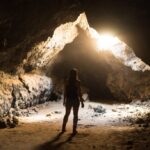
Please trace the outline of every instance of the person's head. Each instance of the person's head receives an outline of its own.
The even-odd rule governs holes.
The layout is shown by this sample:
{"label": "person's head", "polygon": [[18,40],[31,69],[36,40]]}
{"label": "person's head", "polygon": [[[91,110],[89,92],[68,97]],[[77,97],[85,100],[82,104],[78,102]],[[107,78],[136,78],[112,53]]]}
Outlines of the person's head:
{"label": "person's head", "polygon": [[74,68],[70,70],[69,79],[70,81],[74,81],[78,80],[78,70],[75,68]]}

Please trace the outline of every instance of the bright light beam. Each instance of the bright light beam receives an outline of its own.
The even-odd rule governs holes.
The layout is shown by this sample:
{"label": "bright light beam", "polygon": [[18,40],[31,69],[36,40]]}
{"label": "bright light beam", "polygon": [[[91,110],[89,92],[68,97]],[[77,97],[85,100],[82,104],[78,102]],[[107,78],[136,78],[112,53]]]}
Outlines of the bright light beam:
{"label": "bright light beam", "polygon": [[98,39],[97,38],[98,44],[98,49],[101,50],[111,50],[112,47],[117,44],[121,42],[120,41],[117,37],[112,37],[114,36],[107,34],[103,34],[105,35],[100,35]]}

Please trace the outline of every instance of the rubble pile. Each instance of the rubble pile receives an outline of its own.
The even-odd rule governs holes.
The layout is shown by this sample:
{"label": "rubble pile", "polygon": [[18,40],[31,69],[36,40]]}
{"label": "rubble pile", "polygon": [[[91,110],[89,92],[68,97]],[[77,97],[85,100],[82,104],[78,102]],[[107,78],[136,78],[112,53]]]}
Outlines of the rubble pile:
{"label": "rubble pile", "polygon": [[[139,100],[137,101],[133,101],[129,104],[135,108],[131,111],[130,109],[129,113],[132,114],[133,114],[133,115],[125,117],[124,120],[124,121],[128,122],[132,125],[138,125],[140,127],[148,127],[150,124],[150,109],[149,111],[150,104],[150,100],[146,101],[143,101]],[[128,108],[129,110],[129,107]]]}
{"label": "rubble pile", "polygon": [[96,105],[98,106],[94,107],[90,105],[88,107],[89,109],[93,109],[94,112],[99,114],[103,114],[106,113],[106,109],[101,106],[102,105]]}
{"label": "rubble pile", "polygon": [[108,104],[98,103],[88,102],[87,110],[85,110],[81,116],[84,118],[88,118],[88,121],[85,123],[89,122],[95,125],[95,124],[98,125],[124,125],[144,127],[148,127],[150,124],[150,109],[149,111],[150,104],[150,100],[145,101],[139,100],[135,100],[128,104]]}
{"label": "rubble pile", "polygon": [[4,117],[0,117],[0,130],[2,128],[6,128],[7,127],[12,128],[16,127],[19,123],[19,121],[17,117],[13,116],[6,116]]}

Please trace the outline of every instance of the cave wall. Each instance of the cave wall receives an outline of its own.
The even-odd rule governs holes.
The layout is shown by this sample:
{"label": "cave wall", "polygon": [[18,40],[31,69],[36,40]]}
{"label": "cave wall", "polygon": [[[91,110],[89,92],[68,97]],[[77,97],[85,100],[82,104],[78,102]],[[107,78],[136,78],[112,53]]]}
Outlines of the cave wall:
{"label": "cave wall", "polygon": [[2,70],[8,73],[15,74],[17,70],[17,68],[27,56],[27,54],[32,48],[33,47],[40,42],[47,39],[47,37],[52,36],[54,29],[61,24],[64,23],[75,20],[81,11],[81,8],[77,6],[79,4],[72,5],[75,3],[72,1],[58,0],[54,1],[50,0],[15,0],[11,1],[7,0],[3,0],[1,1],[0,2],[0,70]]}
{"label": "cave wall", "polygon": [[35,67],[31,68],[30,66],[26,68],[22,65],[30,53],[34,52],[33,47],[39,43],[39,42],[47,40],[47,38],[53,34],[54,29],[60,25],[60,24],[75,20],[80,13],[82,8],[76,6],[79,4],[73,5],[72,1],[59,1],[39,0],[35,1],[31,0],[16,0],[12,1],[6,0],[6,1],[0,1],[0,65],[0,116],[8,115],[12,107],[17,111],[19,109],[23,109],[47,101],[51,98],[51,94],[53,89],[52,82],[51,78],[47,77],[44,72],[38,70],[34,71]]}
{"label": "cave wall", "polygon": [[49,100],[53,85],[51,79],[45,76],[43,76],[36,74],[25,74],[18,77],[19,76],[11,76],[11,75],[0,72],[0,88],[1,86],[0,95],[0,117],[9,115],[10,111],[11,107],[12,108],[17,111],[18,111],[21,109],[25,109],[32,106],[42,103],[43,103]]}
{"label": "cave wall", "polygon": [[46,41],[48,37],[52,35],[56,27],[58,27],[60,24],[75,20],[80,13],[81,9],[78,3],[76,4],[72,1],[58,0],[54,1],[44,0],[16,0],[12,1],[6,0],[2,0],[0,3],[0,88],[0,116],[8,115],[12,107],[17,111],[19,109],[23,109],[50,100],[53,87],[51,78],[47,77],[44,72],[38,70],[34,71],[36,67],[24,67],[22,64],[33,51],[33,47],[38,44],[42,41]]}
{"label": "cave wall", "polygon": [[138,100],[148,100],[150,97],[150,71],[144,71],[146,72],[139,71],[135,71],[131,69],[131,68],[124,65],[113,57],[107,57],[105,56],[106,61],[110,64],[114,64],[112,65],[111,66],[111,70],[108,75],[107,81],[107,85],[109,88],[112,94],[118,99],[127,101]]}

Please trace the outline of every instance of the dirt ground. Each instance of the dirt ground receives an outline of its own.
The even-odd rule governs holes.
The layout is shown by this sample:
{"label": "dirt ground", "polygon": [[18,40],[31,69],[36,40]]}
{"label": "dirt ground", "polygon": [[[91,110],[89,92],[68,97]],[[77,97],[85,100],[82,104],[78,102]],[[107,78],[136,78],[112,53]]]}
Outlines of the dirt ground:
{"label": "dirt ground", "polygon": [[47,123],[49,122],[43,122],[45,123],[22,124],[20,124],[17,128],[9,129],[1,129],[0,132],[0,150],[53,150],[57,149],[62,150],[77,150],[81,149],[90,150],[94,149],[99,150],[131,150],[129,149],[136,150],[150,150],[150,130],[149,128],[145,129],[132,127],[123,127],[111,126],[107,127],[103,126],[86,126],[88,125],[79,126],[78,130],[78,134],[74,136],[71,135],[71,124],[69,123],[68,131],[63,134],[60,133],[60,131],[61,123],[59,122]]}
{"label": "dirt ground", "polygon": [[[145,128],[140,126],[121,124],[110,124],[107,122],[105,124],[95,123],[91,120],[86,116],[85,118],[81,116],[78,125],[78,133],[74,137],[71,133],[72,129],[72,117],[70,117],[67,128],[67,131],[61,135],[61,127],[64,111],[61,112],[63,113],[57,112],[56,118],[52,119],[48,121],[36,121],[32,118],[34,122],[29,121],[29,120],[25,123],[22,121],[16,128],[12,128],[0,129],[0,150],[58,150],[56,149],[63,150],[81,150],[79,149],[88,150],[94,150],[92,149],[99,150],[150,150],[150,127]],[[61,110],[64,110],[63,106]],[[87,111],[91,111],[88,108]],[[85,109],[89,107],[88,105]],[[98,116],[101,118],[103,116]]]}

